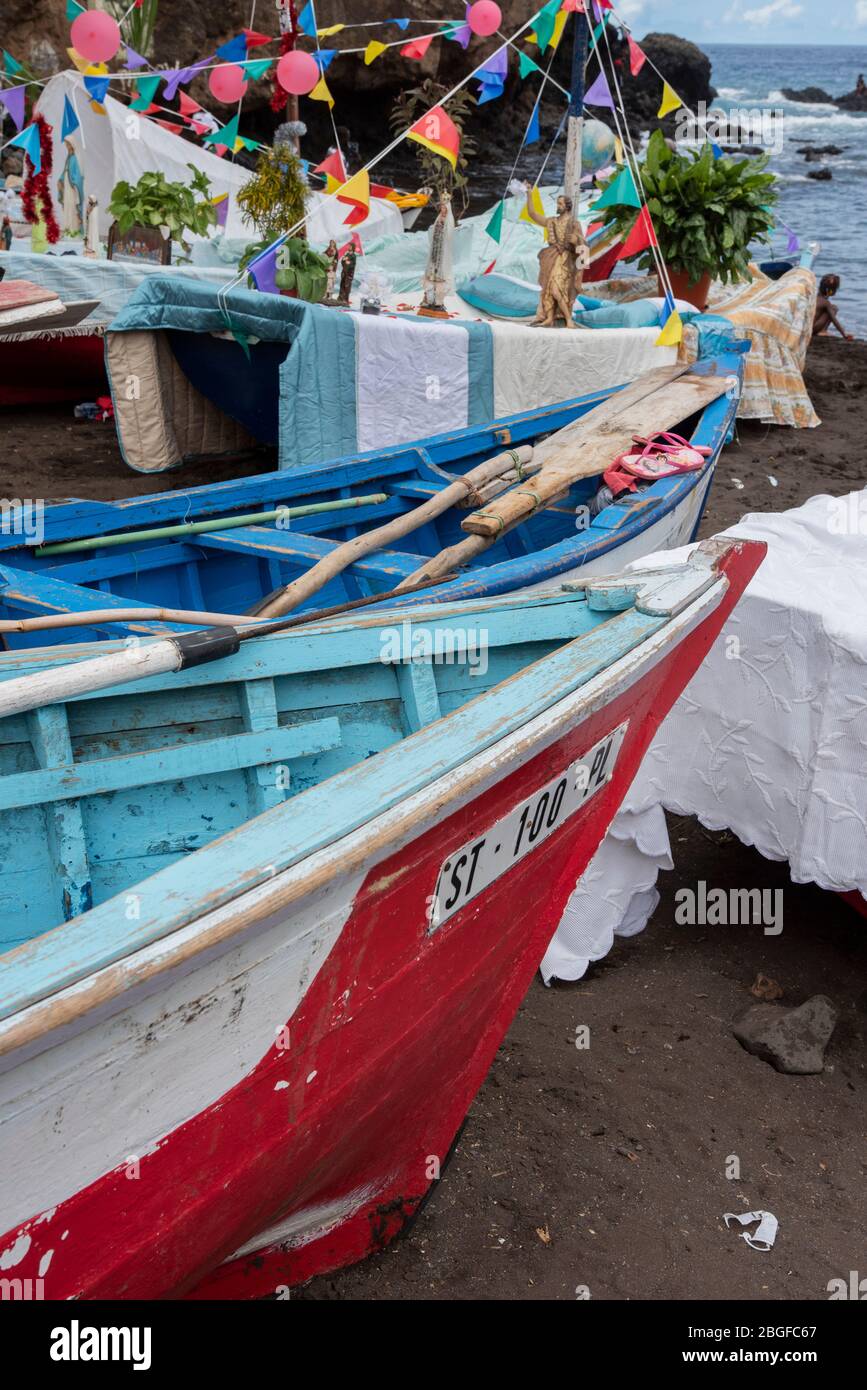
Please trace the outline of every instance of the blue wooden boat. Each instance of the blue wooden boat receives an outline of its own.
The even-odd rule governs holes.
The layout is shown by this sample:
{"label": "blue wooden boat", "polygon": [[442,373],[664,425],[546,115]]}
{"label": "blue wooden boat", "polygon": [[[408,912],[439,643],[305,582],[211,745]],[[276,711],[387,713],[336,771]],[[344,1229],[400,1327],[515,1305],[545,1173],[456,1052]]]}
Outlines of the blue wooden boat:
{"label": "blue wooden boat", "polygon": [[[10,648],[171,630],[177,623],[154,612],[137,615],[135,609],[193,612],[192,622],[201,625],[209,614],[243,615],[332,553],[338,545],[382,526],[437,498],[455,480],[512,451],[546,450],[559,439],[589,440],[592,471],[473,559],[466,570],[429,593],[401,595],[402,604],[483,597],[555,583],[569,576],[610,573],[645,554],[688,543],[696,534],[717,461],[735,418],[743,360],[733,355],[704,360],[687,369],[661,369],[618,391],[606,391],[393,450],[340,459],[331,464],[113,502],[74,500],[32,516],[24,509],[5,518],[0,557],[0,630]],[[321,610],[391,592],[464,537],[467,510],[454,505],[402,541],[362,557],[297,608]],[[602,471],[640,429],[674,429],[711,452],[700,471],[664,478],[613,503],[598,503]],[[83,614],[96,610],[103,616],[88,626],[55,624],[50,630],[27,630],[31,620],[48,615]],[[664,383],[648,395],[650,378]]]}
{"label": "blue wooden boat", "polygon": [[415,1212],[431,1182],[430,1154],[445,1155],[558,923],[565,903],[606,831],[656,729],[705,656],[766,548],[741,541],[705,544],[682,566],[561,591],[381,613],[235,642],[231,654],[203,665],[195,637],[0,654],[0,1260],[6,1296],[52,1300],[258,1297],[379,1250]]}

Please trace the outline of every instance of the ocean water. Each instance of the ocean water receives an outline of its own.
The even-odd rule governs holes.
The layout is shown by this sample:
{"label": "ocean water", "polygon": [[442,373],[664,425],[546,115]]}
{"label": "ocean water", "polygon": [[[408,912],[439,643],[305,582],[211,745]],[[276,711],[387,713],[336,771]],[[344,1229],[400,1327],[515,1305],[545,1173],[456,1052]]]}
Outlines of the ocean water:
{"label": "ocean water", "polygon": [[[783,100],[781,88],[819,87],[836,97],[854,89],[859,72],[867,75],[867,46],[784,46],[727,44],[703,46],[713,64],[712,81],[719,94],[715,107],[767,113],[761,118],[780,149],[771,153],[770,168],[778,175],[778,216],[794,230],[804,246],[815,240],[822,244],[814,268],[818,274],[837,273],[842,279],[835,303],[845,329],[867,338],[867,243],[861,230],[867,225],[867,114],[843,112],[831,105],[794,103]],[[808,165],[797,149],[807,143],[842,146],[845,153]],[[832,182],[817,182],[806,177],[807,171],[823,165],[832,170]],[[773,251],[785,252],[787,234],[780,230],[774,238]]]}

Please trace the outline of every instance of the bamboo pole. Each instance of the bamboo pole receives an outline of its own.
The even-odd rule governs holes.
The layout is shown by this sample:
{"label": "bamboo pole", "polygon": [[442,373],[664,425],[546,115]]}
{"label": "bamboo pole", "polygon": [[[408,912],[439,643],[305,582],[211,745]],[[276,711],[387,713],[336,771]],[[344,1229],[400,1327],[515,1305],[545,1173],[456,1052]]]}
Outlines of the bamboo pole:
{"label": "bamboo pole", "polygon": [[271,595],[252,610],[257,617],[276,618],[288,612],[320,591],[328,582],[362,557],[390,545],[476,493],[479,486],[496,478],[506,471],[521,473],[533,457],[533,447],[525,445],[495,456],[456,480],[420,506],[337,547],[297,579]]}
{"label": "bamboo pole", "polygon": [[294,507],[284,506],[261,512],[168,526],[87,538],[41,546],[34,551],[37,558],[74,553],[88,549],[99,548],[227,530],[283,518],[289,520],[306,516],[371,505],[380,505],[388,500],[388,493],[379,493],[370,495]]}

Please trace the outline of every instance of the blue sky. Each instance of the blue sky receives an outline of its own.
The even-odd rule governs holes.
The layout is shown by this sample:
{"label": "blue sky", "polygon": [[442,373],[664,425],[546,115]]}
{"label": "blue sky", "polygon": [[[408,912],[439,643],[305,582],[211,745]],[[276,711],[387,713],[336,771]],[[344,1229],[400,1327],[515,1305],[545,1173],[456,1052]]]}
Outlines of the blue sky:
{"label": "blue sky", "polygon": [[632,27],[637,37],[653,30],[675,33],[698,42],[769,43],[815,43],[867,45],[867,0],[793,0],[614,0],[616,10]]}

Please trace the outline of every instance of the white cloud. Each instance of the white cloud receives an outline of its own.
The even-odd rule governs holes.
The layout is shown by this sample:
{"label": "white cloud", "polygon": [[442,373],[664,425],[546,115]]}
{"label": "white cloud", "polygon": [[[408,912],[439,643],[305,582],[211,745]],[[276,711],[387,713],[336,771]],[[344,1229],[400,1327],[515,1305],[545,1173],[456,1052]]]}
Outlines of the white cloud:
{"label": "white cloud", "polygon": [[[770,0],[770,3],[753,10],[744,10],[742,17],[744,22],[759,27],[768,27],[774,20],[791,19],[796,18],[803,13],[803,6],[792,2],[792,0]],[[858,0],[859,5],[864,0]]]}
{"label": "white cloud", "polygon": [[[618,14],[630,24],[642,15],[645,9],[645,0],[620,0],[618,7]],[[864,3],[867,8],[867,0],[860,0],[860,3]]]}
{"label": "white cloud", "polygon": [[855,7],[854,22],[857,27],[862,27],[867,26],[867,0],[857,0]]}

